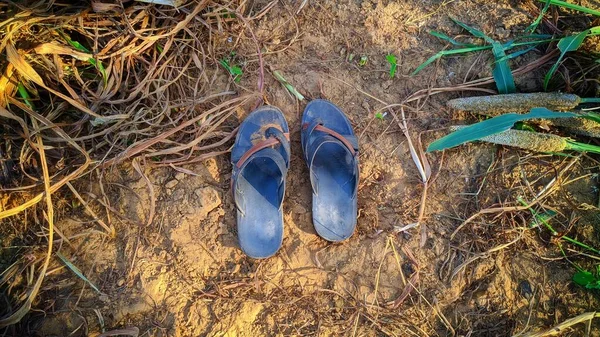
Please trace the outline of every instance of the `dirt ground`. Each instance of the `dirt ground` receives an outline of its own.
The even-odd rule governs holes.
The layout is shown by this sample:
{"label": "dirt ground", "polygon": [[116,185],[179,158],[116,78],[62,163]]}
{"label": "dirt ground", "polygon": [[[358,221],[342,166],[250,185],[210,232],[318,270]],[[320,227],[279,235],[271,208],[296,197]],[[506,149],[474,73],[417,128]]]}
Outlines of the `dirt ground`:
{"label": "dirt ground", "polygon": [[[94,233],[97,225],[81,206],[72,206],[70,200],[58,200],[66,205],[56,225],[66,237],[76,237],[59,248],[100,289],[98,293],[58,263],[44,285],[42,298],[24,323],[8,329],[4,335],[65,336],[96,336],[106,330],[138,327],[142,336],[509,336],[550,327],[569,318],[600,307],[598,294],[572,284],[574,270],[543,228],[531,228],[531,211],[485,213],[462,227],[461,223],[479,210],[516,202],[517,196],[531,202],[546,185],[558,187],[539,206],[557,211],[553,226],[591,245],[600,243],[600,214],[593,205],[598,205],[597,158],[586,156],[550,156],[473,143],[450,151],[428,155],[433,173],[426,200],[425,219],[417,228],[403,229],[417,221],[423,188],[404,135],[391,114],[377,120],[374,112],[389,104],[398,103],[419,89],[448,86],[490,75],[490,55],[479,54],[443,59],[412,78],[409,74],[432,54],[448,46],[426,32],[433,29],[455,37],[461,33],[448,16],[476,26],[503,42],[523,31],[535,17],[525,1],[384,1],[334,1],[281,1],[253,24],[255,34],[264,45],[266,99],[284,112],[291,129],[292,156],[284,207],[285,234],[282,248],[272,259],[253,260],[242,254],[236,239],[235,210],[229,188],[231,168],[227,154],[181,170],[145,168],[146,181],[129,163],[104,172],[101,191],[95,176],[79,184],[87,199],[107,193],[113,213],[97,210],[117,229],[115,239]],[[347,114],[360,138],[361,180],[359,190],[359,215],[356,233],[345,243],[329,244],[316,235],[311,222],[311,194],[307,170],[301,154],[299,121],[306,101],[298,102],[270,73],[278,69],[307,99],[326,98],[340,106]],[[445,108],[446,100],[470,93],[453,92],[410,103],[405,109],[412,138],[427,144],[444,133],[440,129],[461,119],[475,120],[474,116],[458,115]],[[243,93],[256,86],[258,62],[251,39],[222,35],[216,49],[236,52],[236,59],[245,62],[244,75],[238,86],[223,73],[217,93],[228,87]],[[515,78],[519,92],[540,90],[544,71],[534,72]],[[390,79],[385,57],[390,52],[398,57],[398,74]],[[593,261],[564,247],[569,258],[589,267]],[[251,111],[249,106],[239,110],[229,124],[234,127]],[[512,63],[515,68],[541,56],[535,51]],[[593,323],[591,336],[600,336],[600,323]],[[255,0],[255,12],[269,3]],[[357,64],[362,55],[369,59],[363,67]],[[564,335],[582,336],[583,328]],[[552,184],[557,175],[561,183]]]}

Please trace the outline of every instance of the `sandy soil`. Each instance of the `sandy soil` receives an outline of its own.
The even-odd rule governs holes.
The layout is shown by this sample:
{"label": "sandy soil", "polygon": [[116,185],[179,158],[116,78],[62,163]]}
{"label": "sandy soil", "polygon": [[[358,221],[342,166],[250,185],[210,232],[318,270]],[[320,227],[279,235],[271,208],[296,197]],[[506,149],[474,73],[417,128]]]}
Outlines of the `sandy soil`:
{"label": "sandy soil", "polygon": [[[282,248],[274,257],[260,261],[247,258],[238,247],[235,226],[235,211],[229,189],[231,166],[227,155],[211,159],[199,165],[185,168],[195,174],[169,169],[145,169],[149,184],[129,165],[111,169],[103,178],[103,187],[117,213],[109,214],[118,235],[113,240],[99,235],[88,235],[60,248],[101,291],[100,295],[63,267],[54,274],[59,283],[48,282],[40,311],[32,312],[28,329],[41,336],[95,336],[104,330],[138,326],[141,336],[508,336],[524,331],[545,329],[570,317],[599,308],[598,294],[579,288],[570,282],[574,269],[564,258],[545,230],[527,228],[533,220],[530,212],[503,212],[485,215],[459,228],[464,219],[483,209],[522,197],[530,201],[572,158],[559,158],[476,144],[429,156],[434,178],[428,192],[424,222],[419,227],[399,232],[401,228],[417,221],[423,188],[403,134],[391,115],[376,120],[374,113],[385,105],[399,102],[420,88],[447,86],[490,75],[489,55],[472,55],[445,59],[414,77],[407,76],[433,53],[447,46],[426,32],[433,29],[455,36],[462,32],[447,17],[454,16],[501,40],[507,40],[528,26],[534,16],[523,3],[512,1],[310,1],[297,13],[300,2],[280,2],[254,25],[257,38],[264,43],[266,64],[269,70],[279,70],[308,100],[322,97],[332,100],[346,112],[360,138],[361,180],[359,190],[359,218],[355,236],[341,244],[329,244],[317,236],[311,222],[311,194],[307,171],[301,155],[299,121],[306,102],[298,102],[267,72],[265,80],[267,101],[283,110],[291,128],[292,157],[284,206],[285,234]],[[596,182],[597,162],[583,156],[562,178],[564,182],[583,176],[553,193],[543,204],[560,213],[554,225],[564,231],[577,218],[569,234],[591,244],[599,242],[599,213],[584,206],[597,204]],[[457,115],[445,108],[445,101],[461,93],[450,93],[411,103],[405,110],[413,140],[421,137],[425,145],[443,133],[440,129],[458,119],[474,120],[473,116]],[[223,37],[219,49],[238,52],[236,57],[246,62],[243,78],[238,88],[223,74],[222,84],[241,91],[255,86],[258,63],[252,40]],[[67,237],[96,226],[80,207],[62,214],[57,225]],[[535,72],[516,78],[519,91],[539,90],[544,73]],[[389,52],[398,56],[398,74],[390,79],[385,57]],[[79,188],[100,196],[99,186],[90,181]],[[540,56],[535,51],[512,63],[516,67]],[[235,126],[251,109],[245,106],[230,123]],[[426,226],[426,240],[421,248],[421,226]],[[600,336],[600,325],[594,322],[592,336]],[[153,195],[155,199],[154,218],[149,222]],[[369,57],[364,67],[357,64],[362,55]],[[567,252],[576,261],[585,263],[586,259]],[[266,2],[255,1],[257,12]]]}

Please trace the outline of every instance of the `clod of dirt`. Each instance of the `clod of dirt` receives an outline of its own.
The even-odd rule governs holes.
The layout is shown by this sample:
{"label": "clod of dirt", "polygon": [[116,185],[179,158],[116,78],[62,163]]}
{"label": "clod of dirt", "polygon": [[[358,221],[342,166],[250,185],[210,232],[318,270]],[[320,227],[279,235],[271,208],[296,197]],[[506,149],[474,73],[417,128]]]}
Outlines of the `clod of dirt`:
{"label": "clod of dirt", "polygon": [[209,186],[199,188],[194,191],[194,195],[198,198],[199,206],[197,209],[198,219],[205,219],[209,212],[210,212],[216,208],[221,204],[221,199],[218,192],[215,188]]}

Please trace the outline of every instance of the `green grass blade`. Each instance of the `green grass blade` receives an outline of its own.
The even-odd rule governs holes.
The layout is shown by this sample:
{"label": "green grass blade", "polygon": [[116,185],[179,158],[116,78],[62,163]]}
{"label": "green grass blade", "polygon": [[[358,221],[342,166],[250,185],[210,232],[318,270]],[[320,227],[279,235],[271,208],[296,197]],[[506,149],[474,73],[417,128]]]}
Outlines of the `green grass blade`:
{"label": "green grass blade", "polygon": [[581,143],[569,140],[567,140],[568,148],[568,149],[573,150],[579,152],[589,152],[597,154],[600,154],[600,146],[598,146],[590,144]]}
{"label": "green grass blade", "polygon": [[19,94],[23,100],[23,101],[30,109],[34,110],[36,108],[35,107],[31,101],[30,102],[31,98],[27,90],[24,85],[20,82],[19,82],[17,86],[17,89]]}
{"label": "green grass blade", "polygon": [[583,114],[582,113],[581,117],[592,120],[598,123],[600,123],[600,114],[592,112],[587,112]]}
{"label": "green grass blade", "polygon": [[489,43],[493,43],[495,41],[481,31],[472,27],[471,27],[464,23],[452,17],[450,17],[450,19],[460,26],[466,30],[472,35],[476,37],[484,39],[485,41]]}
{"label": "green grass blade", "polygon": [[411,75],[411,76],[415,75],[427,66],[433,62],[439,59],[444,56],[459,54],[463,54],[478,51],[491,49],[493,46],[487,45],[485,46],[479,46],[456,49],[441,51],[432,56],[427,60],[416,68]]}
{"label": "green grass blade", "polygon": [[554,112],[545,108],[535,108],[526,114],[517,114],[511,113],[502,115],[474,124],[468,126],[451,133],[431,143],[427,149],[427,152],[438,151],[451,148],[468,142],[473,141],[498,133],[505,131],[513,127],[516,122],[530,119],[543,118],[558,118],[573,117],[578,116],[574,113],[566,112]]}
{"label": "green grass blade", "polygon": [[549,34],[526,34],[528,35],[524,35],[516,37],[516,40],[537,39],[549,39],[553,37],[553,35]]}
{"label": "green grass blade", "polygon": [[392,54],[388,54],[386,57],[386,59],[390,65],[390,73],[389,71],[390,78],[393,78],[395,75],[397,68],[397,60],[396,56]]}
{"label": "green grass blade", "polygon": [[[68,44],[79,51],[91,54],[90,50],[77,41],[72,40],[68,35],[61,31],[59,33]],[[88,58],[88,62],[94,66],[101,74],[105,85],[107,84],[107,74],[102,62],[97,60],[93,58]]]}
{"label": "green grass blade", "polygon": [[106,70],[104,67],[102,62],[97,60],[93,58],[89,58],[88,61],[91,64],[101,73],[103,80],[103,81],[106,86],[107,82],[107,77]]}
{"label": "green grass blade", "polygon": [[577,34],[561,38],[557,45],[561,53],[558,59],[545,76],[544,81],[544,90],[547,90],[548,85],[550,80],[558,68],[562,60],[567,52],[576,50],[580,47],[584,40],[591,31],[588,29]]}
{"label": "green grass blade", "polygon": [[[582,6],[574,4],[559,0],[550,0],[551,4],[554,5],[581,12],[593,15],[600,16],[600,11]],[[539,0],[540,1],[542,2],[546,0]]]}
{"label": "green grass blade", "polygon": [[56,252],[56,254],[63,263],[74,273],[81,279],[90,285],[90,287],[96,291],[96,292],[101,293],[97,287],[88,279],[84,276],[80,269],[78,268],[72,263],[63,255],[59,252]]}
{"label": "green grass blade", "polygon": [[273,74],[276,79],[292,94],[299,100],[302,101],[304,100],[304,96],[295,89],[283,76],[279,71],[273,71]]}
{"label": "green grass blade", "polygon": [[448,42],[456,46],[465,46],[472,47],[476,46],[476,45],[468,43],[464,43],[457,41],[454,39],[443,33],[435,31],[431,30],[433,31],[429,31],[429,35],[430,34],[440,39]]}
{"label": "green grass blade", "polygon": [[546,0],[543,8],[538,16],[525,30],[526,33],[532,33],[538,26],[541,22],[549,7],[551,3],[551,0]]}
{"label": "green grass blade", "polygon": [[508,60],[513,59],[529,52],[537,48],[537,45],[534,45],[534,46],[508,54],[503,57],[499,58],[501,59],[496,60],[496,62],[499,62]]}
{"label": "green grass blade", "polygon": [[105,86],[107,83],[107,76],[105,67],[103,65],[102,61],[97,61],[96,67],[100,72],[102,75],[104,82]]}
{"label": "green grass blade", "polygon": [[66,42],[74,48],[82,52],[89,53],[87,54],[91,53],[90,50],[77,41],[72,40],[67,34],[61,31],[58,33],[64,38]]}
{"label": "green grass blade", "polygon": [[416,75],[418,73],[425,68],[425,67],[439,59],[444,55],[443,51],[442,51],[435,54],[428,59],[423,63],[416,68],[411,75],[412,76]]}
{"label": "green grass blade", "polygon": [[551,38],[549,39],[543,39],[531,41],[520,42],[512,43],[508,45],[506,44],[502,47],[506,50],[521,46],[538,45],[543,43],[547,43],[561,40],[557,38]]}
{"label": "green grass blade", "polygon": [[493,42],[492,47],[493,54],[497,61],[492,72],[493,76],[500,94],[505,94],[512,93],[516,92],[516,89],[513,76],[507,59],[505,59],[507,56],[501,44],[497,42]]}

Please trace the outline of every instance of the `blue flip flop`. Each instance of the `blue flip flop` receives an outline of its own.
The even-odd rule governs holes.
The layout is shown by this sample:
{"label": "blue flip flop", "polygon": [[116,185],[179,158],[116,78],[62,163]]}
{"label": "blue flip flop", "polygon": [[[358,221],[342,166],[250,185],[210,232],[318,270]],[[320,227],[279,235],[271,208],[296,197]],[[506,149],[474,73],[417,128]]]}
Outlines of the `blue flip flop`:
{"label": "blue flip flop", "polygon": [[348,118],[337,106],[326,100],[314,100],[307,105],[302,117],[302,126],[301,139],[305,160],[309,169],[313,195],[312,200],[313,223],[317,233],[326,240],[335,242],[344,240],[350,237],[355,230],[357,219],[357,192],[359,177],[358,142]]}
{"label": "blue flip flop", "polygon": [[250,114],[240,125],[232,151],[231,158],[233,169],[231,185],[234,200],[237,211],[237,225],[238,237],[241,248],[247,255],[253,258],[264,258],[274,255],[281,246],[283,237],[283,223],[282,204],[285,192],[285,181],[290,159],[289,131],[287,123],[281,111],[273,106],[263,106]]}

